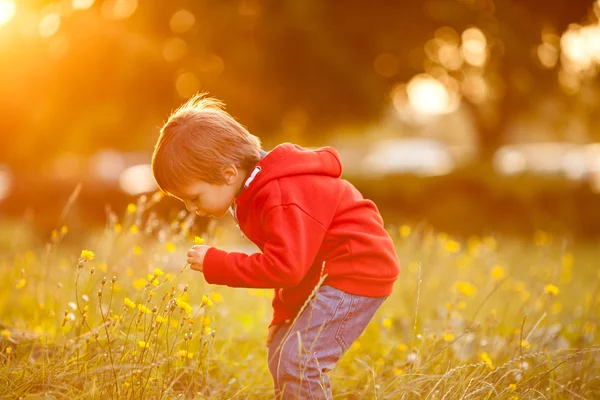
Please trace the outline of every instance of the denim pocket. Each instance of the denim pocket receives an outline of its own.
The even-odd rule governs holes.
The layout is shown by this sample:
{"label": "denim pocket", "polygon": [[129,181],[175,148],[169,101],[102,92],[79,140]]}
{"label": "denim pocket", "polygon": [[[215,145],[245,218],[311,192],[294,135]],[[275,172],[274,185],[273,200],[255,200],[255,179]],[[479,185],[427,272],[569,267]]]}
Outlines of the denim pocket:
{"label": "denim pocket", "polygon": [[345,307],[345,313],[339,323],[338,329],[336,333],[336,340],[342,349],[342,352],[346,352],[352,343],[358,339],[370,322],[378,309],[388,296],[374,298],[355,295],[347,294],[347,301]]}

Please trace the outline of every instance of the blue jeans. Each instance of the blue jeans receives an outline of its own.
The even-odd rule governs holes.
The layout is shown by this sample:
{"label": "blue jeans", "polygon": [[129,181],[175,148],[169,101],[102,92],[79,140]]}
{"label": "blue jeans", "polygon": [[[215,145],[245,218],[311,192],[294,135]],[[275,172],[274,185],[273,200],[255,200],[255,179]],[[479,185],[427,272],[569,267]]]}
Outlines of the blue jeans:
{"label": "blue jeans", "polygon": [[332,399],[331,386],[327,373],[331,371],[351,345],[362,333],[378,309],[387,297],[367,297],[350,294],[328,286],[322,286],[312,300],[293,325],[289,323],[280,325],[268,349],[268,365],[274,380],[275,395],[277,399]]}

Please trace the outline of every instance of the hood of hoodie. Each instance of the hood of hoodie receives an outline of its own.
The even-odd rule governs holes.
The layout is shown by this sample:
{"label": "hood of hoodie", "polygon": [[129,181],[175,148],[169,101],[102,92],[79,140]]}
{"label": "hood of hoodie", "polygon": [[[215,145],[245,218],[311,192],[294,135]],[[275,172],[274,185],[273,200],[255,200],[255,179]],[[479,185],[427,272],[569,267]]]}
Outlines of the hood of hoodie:
{"label": "hood of hoodie", "polygon": [[239,197],[246,197],[251,193],[255,192],[269,182],[280,178],[301,175],[319,175],[335,177],[340,177],[342,174],[342,166],[339,154],[336,150],[330,147],[325,147],[314,150],[310,150],[297,145],[288,143],[284,143],[277,146],[263,157],[256,166],[245,181],[243,189]]}

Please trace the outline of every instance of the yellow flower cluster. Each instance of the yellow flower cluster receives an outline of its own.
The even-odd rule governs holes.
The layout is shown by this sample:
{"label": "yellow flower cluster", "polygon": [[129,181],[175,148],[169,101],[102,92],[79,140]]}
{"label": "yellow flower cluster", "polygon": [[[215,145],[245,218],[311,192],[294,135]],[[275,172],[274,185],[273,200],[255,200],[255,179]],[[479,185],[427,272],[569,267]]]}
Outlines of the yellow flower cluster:
{"label": "yellow flower cluster", "polygon": [[126,307],[131,308],[135,308],[136,306],[136,304],[130,299],[126,297],[124,300],[124,303]]}
{"label": "yellow flower cluster", "polygon": [[462,282],[456,282],[455,285],[455,290],[460,293],[466,296],[472,296],[476,294],[477,292],[477,288],[472,284],[468,282],[464,281]]}
{"label": "yellow flower cluster", "polygon": [[202,295],[202,305],[204,305],[208,307],[212,307],[213,306],[213,302],[208,296],[204,295]]}
{"label": "yellow flower cluster", "polygon": [[192,358],[193,360],[193,353],[189,352],[185,350],[179,350],[177,354],[178,354],[178,357],[183,359],[187,358],[191,360]]}
{"label": "yellow flower cluster", "polygon": [[95,256],[94,252],[93,252],[89,250],[82,250],[81,253],[80,258],[84,261],[89,261],[93,260]]}
{"label": "yellow flower cluster", "polygon": [[188,314],[191,314],[193,310],[191,305],[188,303],[180,299],[177,299],[176,302],[177,306],[181,309]]}

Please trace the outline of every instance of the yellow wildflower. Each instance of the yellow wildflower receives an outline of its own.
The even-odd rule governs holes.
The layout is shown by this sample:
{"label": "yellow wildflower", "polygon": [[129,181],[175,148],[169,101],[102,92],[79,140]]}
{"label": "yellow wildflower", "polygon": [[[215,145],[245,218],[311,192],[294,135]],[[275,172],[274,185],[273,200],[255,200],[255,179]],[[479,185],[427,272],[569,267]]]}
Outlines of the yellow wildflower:
{"label": "yellow wildflower", "polygon": [[393,371],[394,374],[398,376],[403,374],[404,372],[404,370],[400,368],[394,368]]}
{"label": "yellow wildflower", "polygon": [[170,253],[174,253],[176,249],[175,245],[171,242],[167,242],[165,246],[166,251]]}
{"label": "yellow wildflower", "polygon": [[544,290],[544,291],[550,295],[557,295],[559,292],[559,288],[556,286],[552,284],[546,284]]}
{"label": "yellow wildflower", "polygon": [[209,296],[203,295],[202,296],[202,304],[207,306],[212,308],[213,304],[212,300],[207,297]]}
{"label": "yellow wildflower", "polygon": [[119,223],[115,223],[114,227],[113,228],[116,233],[120,233],[122,230],[122,225]]}
{"label": "yellow wildflower", "polygon": [[135,308],[136,304],[133,301],[126,297],[124,301],[125,306],[131,308]]}
{"label": "yellow wildflower", "polygon": [[477,292],[477,288],[472,284],[468,282],[464,281],[462,282],[456,282],[455,285],[455,289],[460,293],[467,296],[472,296],[476,294]]}
{"label": "yellow wildflower", "polygon": [[531,346],[531,344],[526,340],[524,339],[520,341],[520,346],[525,349],[529,349]]}
{"label": "yellow wildflower", "polygon": [[205,242],[204,239],[198,236],[195,236],[194,241],[194,243],[198,245],[202,245]]}
{"label": "yellow wildflower", "polygon": [[385,318],[382,322],[383,327],[388,328],[388,329],[392,327],[393,323],[391,319],[387,318]]}
{"label": "yellow wildflower", "polygon": [[183,350],[179,350],[177,354],[178,354],[178,357],[184,359],[184,358],[193,359],[193,353]]}
{"label": "yellow wildflower", "polygon": [[61,228],[61,234],[66,235],[68,232],[68,227],[64,225]]}
{"label": "yellow wildflower", "polygon": [[146,285],[147,282],[145,278],[140,278],[132,282],[132,287],[133,285],[134,289],[138,290],[142,288]]}
{"label": "yellow wildflower", "polygon": [[152,313],[151,312],[151,310],[147,307],[145,305],[139,304],[138,306],[138,310],[143,313],[148,314]]}
{"label": "yellow wildflower", "polygon": [[495,280],[500,280],[505,277],[505,272],[502,266],[498,265],[496,265],[493,269],[491,275],[492,273],[492,278]]}
{"label": "yellow wildflower", "polygon": [[210,294],[210,296],[213,301],[219,303],[223,301],[222,295],[220,293],[214,292]]}
{"label": "yellow wildflower", "polygon": [[155,268],[153,274],[154,272],[154,276],[158,277],[164,275],[164,273],[161,269],[157,268]]}
{"label": "yellow wildflower", "polygon": [[411,227],[407,225],[403,225],[399,228],[399,232],[401,236],[401,237],[405,238],[409,236],[411,233]]}
{"label": "yellow wildflower", "polygon": [[165,282],[170,280],[172,279],[172,275],[169,273],[167,273],[164,277],[163,279]]}
{"label": "yellow wildflower", "polygon": [[21,279],[17,282],[16,287],[18,289],[22,289],[26,284],[26,280],[23,278]]}
{"label": "yellow wildflower", "polygon": [[208,334],[212,333],[212,328],[210,327],[205,327],[205,333]]}
{"label": "yellow wildflower", "polygon": [[448,240],[447,242],[446,240],[444,247],[447,252],[452,253],[457,253],[461,248],[461,244],[456,241],[452,240]]}
{"label": "yellow wildflower", "polygon": [[156,292],[152,291],[151,290],[148,294],[149,297],[154,297],[156,296]]}
{"label": "yellow wildflower", "polygon": [[7,347],[5,350],[6,355],[10,355],[12,353],[12,349],[11,347]]}
{"label": "yellow wildflower", "polygon": [[516,384],[509,384],[509,388],[511,392],[515,392],[517,388]]}
{"label": "yellow wildflower", "polygon": [[454,340],[455,336],[451,333],[446,332],[446,333],[443,334],[443,339],[448,342],[450,342]]}
{"label": "yellow wildflower", "polygon": [[489,356],[486,352],[484,352],[480,354],[480,359],[485,362],[490,369],[494,370],[495,368]]}
{"label": "yellow wildflower", "polygon": [[142,249],[141,246],[137,245],[136,245],[133,247],[133,251],[134,255],[139,255],[142,253]]}
{"label": "yellow wildflower", "polygon": [[86,261],[90,261],[94,259],[95,255],[92,251],[88,250],[82,250],[80,256],[82,260]]}
{"label": "yellow wildflower", "polygon": [[161,323],[163,323],[167,321],[167,319],[161,316],[157,316],[156,318],[156,322]]}
{"label": "yellow wildflower", "polygon": [[1,335],[3,339],[7,340],[10,339],[11,335],[10,331],[6,329],[5,329],[1,331],[0,334]]}
{"label": "yellow wildflower", "polygon": [[128,382],[124,382],[123,385],[126,389],[130,387],[130,383]]}
{"label": "yellow wildflower", "polygon": [[127,212],[131,214],[135,213],[137,210],[137,206],[135,204],[131,203],[127,205]]}
{"label": "yellow wildflower", "polygon": [[139,231],[139,229],[137,225],[131,225],[130,229],[129,230],[131,234],[137,234]]}
{"label": "yellow wildflower", "polygon": [[176,302],[177,306],[188,314],[191,314],[193,309],[192,309],[191,305],[184,301],[180,299],[177,299]]}
{"label": "yellow wildflower", "polygon": [[406,352],[408,348],[408,346],[407,345],[403,343],[399,343],[396,347],[399,351],[404,352]]}
{"label": "yellow wildflower", "polygon": [[139,341],[137,342],[139,347],[143,349],[144,348],[149,348],[149,343],[146,342],[141,340],[137,340]]}

